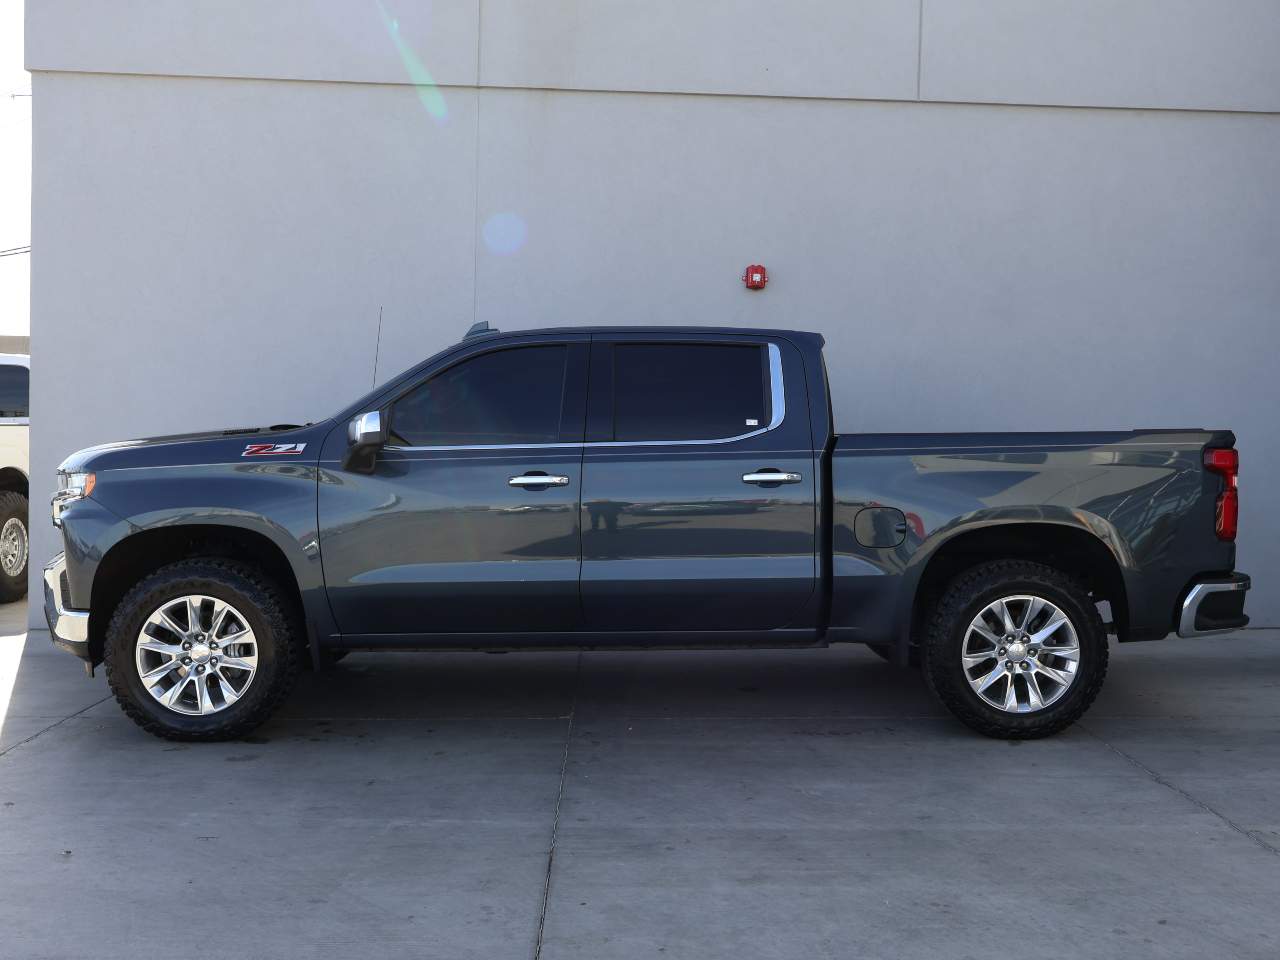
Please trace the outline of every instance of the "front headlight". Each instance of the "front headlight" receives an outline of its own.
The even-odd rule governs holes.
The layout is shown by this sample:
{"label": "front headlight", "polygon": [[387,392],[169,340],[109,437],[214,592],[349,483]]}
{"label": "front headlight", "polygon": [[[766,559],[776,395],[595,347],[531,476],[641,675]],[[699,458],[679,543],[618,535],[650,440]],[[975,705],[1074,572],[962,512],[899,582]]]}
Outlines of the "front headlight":
{"label": "front headlight", "polygon": [[71,503],[89,496],[96,485],[96,474],[92,472],[65,473],[60,471],[58,475],[59,490],[54,494],[51,503],[53,524],[57,527],[61,527],[61,513]]}

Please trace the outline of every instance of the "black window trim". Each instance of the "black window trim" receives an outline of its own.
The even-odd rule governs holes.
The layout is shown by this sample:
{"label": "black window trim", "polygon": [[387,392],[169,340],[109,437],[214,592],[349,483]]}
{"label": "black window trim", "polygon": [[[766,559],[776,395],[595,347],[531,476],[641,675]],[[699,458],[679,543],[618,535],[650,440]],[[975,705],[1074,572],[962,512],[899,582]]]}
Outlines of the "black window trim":
{"label": "black window trim", "polygon": [[[762,435],[780,427],[785,419],[785,382],[780,348],[776,343],[769,341],[765,343],[769,376],[770,422],[765,426],[737,435],[723,438],[627,441],[579,441],[544,443],[454,445],[444,446],[384,445],[385,450],[399,452],[430,452],[441,451],[543,449],[613,448],[620,447],[722,444],[736,442]],[[555,345],[561,341],[550,343],[526,343],[506,345],[494,350],[472,353],[438,370],[404,390],[385,405],[385,409],[391,409],[399,400],[436,376],[467,360],[504,349],[514,349],[522,346]],[[693,341],[642,340],[625,342],[661,343],[688,343]],[[723,345],[723,341],[704,341],[714,345]],[[572,341],[563,341],[566,346]]]}
{"label": "black window trim", "polygon": [[[567,399],[572,357],[569,348],[576,340],[554,340],[550,341],[536,341],[495,345],[494,349],[478,351],[459,357],[452,363],[446,364],[400,392],[381,408],[392,413],[396,404],[403,398],[437,377],[462,364],[478,358],[510,350],[531,347],[559,346],[565,348],[565,371],[561,386],[561,411],[558,431],[563,429],[565,412],[564,404]],[[542,443],[435,445],[399,445],[387,443],[381,449],[398,452],[423,452],[446,451],[572,448],[582,447],[582,442],[553,442]],[[393,422],[389,415],[388,426]]]}

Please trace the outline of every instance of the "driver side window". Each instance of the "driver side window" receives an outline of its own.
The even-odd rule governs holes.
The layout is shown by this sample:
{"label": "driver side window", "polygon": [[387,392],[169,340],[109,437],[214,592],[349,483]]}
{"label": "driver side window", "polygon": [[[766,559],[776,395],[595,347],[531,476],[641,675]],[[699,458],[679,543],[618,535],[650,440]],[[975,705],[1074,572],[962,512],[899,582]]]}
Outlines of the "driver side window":
{"label": "driver side window", "polygon": [[474,356],[439,373],[401,397],[392,408],[390,427],[391,444],[416,447],[543,444],[556,442],[560,434],[566,369],[567,349],[563,344],[513,347]]}

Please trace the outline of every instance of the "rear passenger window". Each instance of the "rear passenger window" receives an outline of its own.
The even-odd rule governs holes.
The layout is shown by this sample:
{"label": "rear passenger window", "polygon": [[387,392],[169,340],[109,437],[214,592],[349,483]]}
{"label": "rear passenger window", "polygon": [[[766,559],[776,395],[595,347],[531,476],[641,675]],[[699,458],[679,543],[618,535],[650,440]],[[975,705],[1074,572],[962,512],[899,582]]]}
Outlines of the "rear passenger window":
{"label": "rear passenger window", "polygon": [[621,343],[614,346],[614,439],[621,441],[722,439],[747,434],[768,425],[768,373],[764,347],[753,345],[683,344],[643,344]]}
{"label": "rear passenger window", "polygon": [[556,442],[559,438],[565,377],[567,350],[563,344],[512,348],[479,355],[439,373],[398,400],[392,409],[391,442],[407,446],[524,445]]}
{"label": "rear passenger window", "polygon": [[0,418],[29,418],[29,369],[23,366],[7,364],[0,366]]}

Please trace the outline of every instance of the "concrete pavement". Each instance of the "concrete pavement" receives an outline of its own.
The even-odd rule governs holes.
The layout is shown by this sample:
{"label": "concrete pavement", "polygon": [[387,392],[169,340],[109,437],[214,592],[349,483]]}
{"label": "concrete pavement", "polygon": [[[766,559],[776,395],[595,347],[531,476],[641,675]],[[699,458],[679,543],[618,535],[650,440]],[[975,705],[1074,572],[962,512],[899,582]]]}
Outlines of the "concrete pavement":
{"label": "concrete pavement", "polygon": [[1,610],[0,671],[19,661],[0,735],[0,957],[8,958],[533,958],[851,958],[1276,958],[1280,939],[1280,630],[1115,648],[1105,693],[1081,725],[1048,742],[986,741],[954,723],[931,701],[918,677],[859,650],[489,655],[352,655],[330,674],[305,677],[283,714],[244,743],[176,745],[142,734],[107,697],[106,686],[34,632],[16,657],[25,611],[17,604]]}

